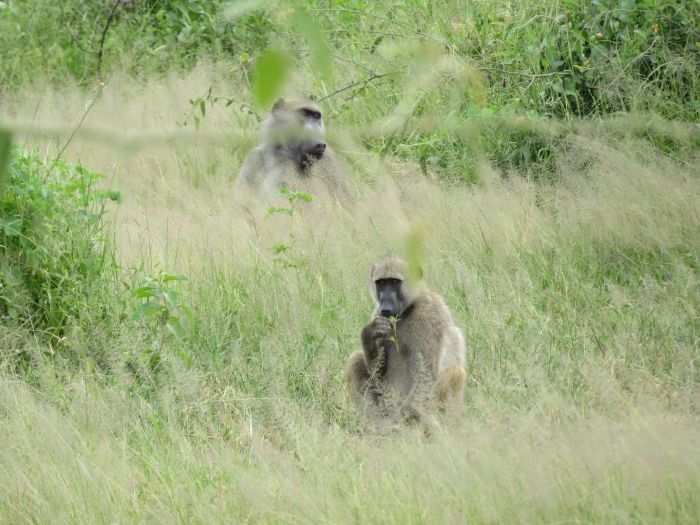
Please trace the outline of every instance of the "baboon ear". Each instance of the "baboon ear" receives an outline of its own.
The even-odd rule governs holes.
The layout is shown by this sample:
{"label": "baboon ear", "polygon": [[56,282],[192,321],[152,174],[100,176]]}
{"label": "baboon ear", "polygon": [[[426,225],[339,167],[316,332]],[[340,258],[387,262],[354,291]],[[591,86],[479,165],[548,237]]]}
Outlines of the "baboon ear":
{"label": "baboon ear", "polygon": [[284,98],[281,97],[277,99],[277,101],[273,104],[272,108],[272,112],[273,111],[280,109],[283,106],[285,102]]}

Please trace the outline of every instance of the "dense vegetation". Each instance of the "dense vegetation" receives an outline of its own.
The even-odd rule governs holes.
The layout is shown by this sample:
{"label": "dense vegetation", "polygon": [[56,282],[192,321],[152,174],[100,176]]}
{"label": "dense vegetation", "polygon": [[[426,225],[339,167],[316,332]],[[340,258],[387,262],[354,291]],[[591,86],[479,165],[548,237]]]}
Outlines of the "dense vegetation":
{"label": "dense vegetation", "polygon": [[[0,429],[0,522],[463,522],[695,522],[700,512],[700,322],[699,57],[699,3],[661,0],[533,1],[287,2],[13,0],[0,2]],[[465,416],[428,441],[412,429],[382,437],[363,434],[343,387],[345,358],[355,349],[371,308],[366,279],[370,262],[392,250],[404,251],[407,241],[418,247],[428,282],[445,296],[469,344]],[[298,89],[321,99],[329,129],[361,197],[352,210],[287,194],[247,215],[232,203],[234,176],[272,97]]]}
{"label": "dense vegetation", "polygon": [[[549,2],[392,2],[390,6],[374,2],[310,2],[306,4],[335,68],[314,68],[304,80],[304,90],[320,97],[351,85],[331,102],[342,124],[363,127],[393,113],[410,120],[396,140],[371,144],[374,149],[416,159],[426,170],[432,162],[450,173],[460,165],[468,178],[473,178],[474,141],[438,131],[426,136],[412,125],[412,117],[429,116],[452,119],[526,114],[531,119],[551,117],[598,117],[622,112],[653,113],[671,119],[696,121],[700,110],[700,31],[697,24],[700,12],[697,2],[654,0],[565,0]],[[231,85],[248,87],[257,58],[271,46],[296,58],[296,65],[302,68],[315,48],[313,38],[291,3],[154,0],[115,2],[46,2],[34,0],[8,2],[0,19],[0,30],[5,44],[0,51],[0,83],[7,88],[42,79],[56,84],[74,80],[87,87],[106,78],[112,70],[126,71],[140,80],[189,69],[203,60],[226,65]],[[478,151],[492,151],[496,165],[521,167],[551,160],[553,145],[528,129],[505,131],[500,127],[490,133],[481,133]],[[400,105],[396,94],[415,88],[419,95]]]}

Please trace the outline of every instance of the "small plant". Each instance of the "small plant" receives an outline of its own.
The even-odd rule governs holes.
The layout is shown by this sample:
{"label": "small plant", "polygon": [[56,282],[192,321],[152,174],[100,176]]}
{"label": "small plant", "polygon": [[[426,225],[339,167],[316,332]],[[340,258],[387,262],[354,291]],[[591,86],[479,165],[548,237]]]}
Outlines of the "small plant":
{"label": "small plant", "polygon": [[292,191],[282,186],[276,194],[287,199],[288,205],[284,207],[270,206],[267,213],[268,217],[272,215],[279,214],[290,216],[289,238],[287,242],[279,242],[272,246],[272,251],[276,262],[285,267],[296,268],[300,267],[300,260],[295,260],[289,256],[293,252],[296,242],[296,236],[294,230],[294,217],[300,203],[305,202],[310,202],[314,199],[310,194],[298,191]]}
{"label": "small plant", "polygon": [[394,343],[394,348],[398,350],[399,344],[398,338],[397,327],[399,319],[397,316],[390,316],[389,319],[392,329],[392,335],[386,339]]}
{"label": "small plant", "polygon": [[135,320],[145,318],[154,320],[159,324],[166,327],[175,337],[182,338],[189,323],[188,322],[191,317],[191,310],[184,304],[180,300],[178,292],[173,288],[171,283],[179,282],[187,280],[186,276],[170,274],[161,270],[154,276],[146,276],[142,285],[132,291],[132,296],[141,302],[133,309],[131,317]]}
{"label": "small plant", "polygon": [[224,102],[224,107],[227,108],[235,102],[235,99],[216,95],[212,93],[213,87],[210,85],[208,89],[201,95],[189,100],[190,109],[181,122],[177,124],[181,126],[186,126],[191,117],[196,130],[200,129],[201,121],[206,115],[207,102],[212,109],[219,101]]}

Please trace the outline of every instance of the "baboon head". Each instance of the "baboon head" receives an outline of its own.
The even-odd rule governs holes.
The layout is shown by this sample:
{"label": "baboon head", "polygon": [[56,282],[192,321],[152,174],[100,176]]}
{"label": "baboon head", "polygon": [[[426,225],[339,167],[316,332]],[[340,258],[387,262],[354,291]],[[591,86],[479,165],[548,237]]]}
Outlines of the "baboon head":
{"label": "baboon head", "polygon": [[407,279],[409,273],[407,264],[401,259],[392,255],[376,263],[372,267],[370,275],[371,283],[371,294],[377,306],[377,312],[384,317],[395,317],[399,318],[403,315],[422,291],[422,281],[410,283]]}
{"label": "baboon head", "polygon": [[292,158],[302,174],[312,163],[321,159],[326,151],[327,145],[324,138],[324,127],[320,108],[312,101],[304,98],[287,100],[280,98],[274,105],[270,116],[264,124],[264,141],[276,150]]}

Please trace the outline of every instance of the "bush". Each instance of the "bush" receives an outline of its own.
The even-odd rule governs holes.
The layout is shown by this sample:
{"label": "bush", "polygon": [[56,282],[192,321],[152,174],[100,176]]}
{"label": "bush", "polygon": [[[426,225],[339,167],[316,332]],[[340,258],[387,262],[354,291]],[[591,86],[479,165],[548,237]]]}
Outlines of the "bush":
{"label": "bush", "polygon": [[0,315],[4,321],[13,321],[45,333],[55,339],[62,336],[70,319],[76,317],[88,304],[90,297],[104,280],[110,270],[116,267],[113,250],[104,221],[106,199],[117,201],[121,198],[119,192],[98,190],[94,185],[103,175],[91,172],[81,166],[72,167],[60,160],[41,160],[35,156],[20,154],[15,155],[9,169],[9,178],[0,197]]}
{"label": "bush", "polygon": [[0,32],[3,36],[3,45],[0,50],[0,85],[9,86],[36,82],[38,71],[47,71],[46,80],[61,82],[72,78],[84,85],[90,85],[105,75],[107,71],[122,68],[137,76],[192,67],[201,59],[208,60],[221,55],[229,56],[243,53],[255,55],[265,49],[273,27],[264,10],[255,10],[232,19],[224,15],[222,1],[196,0],[138,0],[119,2],[93,2],[82,0],[71,0],[58,3],[44,0],[31,0],[24,2],[0,3]]}

